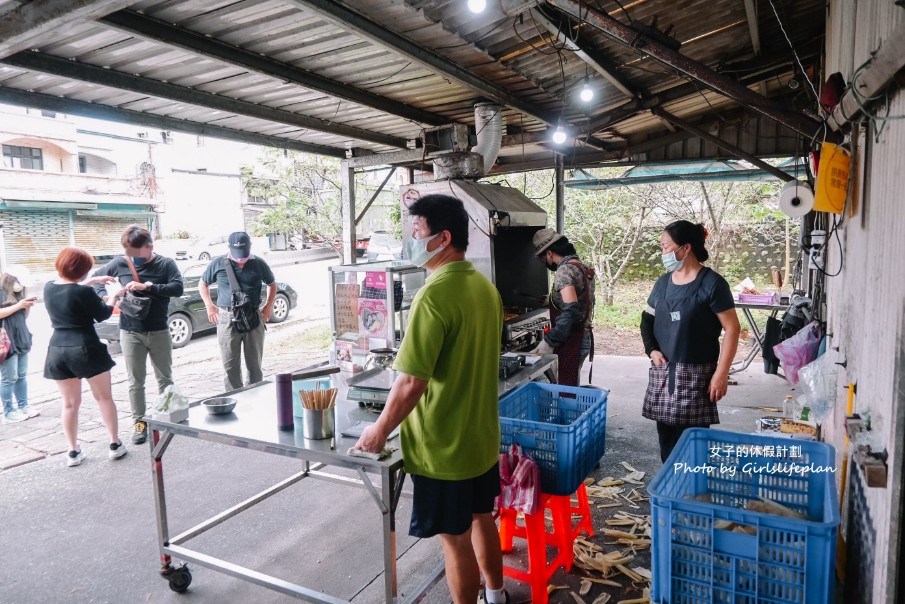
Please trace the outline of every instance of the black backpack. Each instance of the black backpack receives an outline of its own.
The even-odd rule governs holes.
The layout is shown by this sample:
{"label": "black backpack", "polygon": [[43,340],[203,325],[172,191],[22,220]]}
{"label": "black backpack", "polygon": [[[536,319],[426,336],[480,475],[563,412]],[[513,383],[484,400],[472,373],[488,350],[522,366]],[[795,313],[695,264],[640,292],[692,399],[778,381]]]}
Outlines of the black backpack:
{"label": "black backpack", "polygon": [[226,258],[226,271],[230,283],[232,322],[236,330],[241,333],[249,332],[257,328],[260,324],[260,315],[258,307],[251,301],[245,292],[241,290],[238,283],[230,260]]}

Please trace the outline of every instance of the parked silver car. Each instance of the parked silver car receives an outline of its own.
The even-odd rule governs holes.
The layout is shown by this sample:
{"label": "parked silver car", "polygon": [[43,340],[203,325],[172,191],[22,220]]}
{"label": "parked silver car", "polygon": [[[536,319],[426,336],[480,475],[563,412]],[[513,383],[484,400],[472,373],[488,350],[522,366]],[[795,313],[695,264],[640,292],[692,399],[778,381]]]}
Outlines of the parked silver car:
{"label": "parked silver car", "polygon": [[392,232],[379,230],[373,232],[370,238],[367,249],[367,258],[369,262],[387,260],[400,260],[402,257],[402,242],[394,238]]}

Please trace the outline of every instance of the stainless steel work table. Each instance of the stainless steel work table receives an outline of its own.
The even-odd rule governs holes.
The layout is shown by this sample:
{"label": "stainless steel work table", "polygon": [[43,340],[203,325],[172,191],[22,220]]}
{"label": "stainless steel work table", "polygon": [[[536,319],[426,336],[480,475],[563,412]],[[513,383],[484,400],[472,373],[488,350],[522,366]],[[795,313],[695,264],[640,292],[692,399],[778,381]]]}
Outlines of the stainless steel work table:
{"label": "stainless steel work table", "polygon": [[[188,541],[306,478],[314,478],[368,490],[382,518],[385,602],[417,602],[444,574],[442,564],[420,583],[409,597],[398,599],[396,559],[395,513],[402,491],[405,473],[397,438],[388,443],[398,448],[391,456],[379,461],[347,455],[347,451],[357,442],[357,438],[342,437],[341,432],[357,420],[374,421],[374,414],[343,398],[346,389],[345,380],[339,373],[331,377],[342,395],[337,402],[335,448],[331,448],[332,440],[310,440],[303,437],[301,419],[297,417],[294,431],[280,431],[277,426],[276,389],[274,382],[267,381],[225,394],[238,400],[234,413],[211,416],[201,405],[191,406],[187,421],[178,423],[147,417],[149,432],[158,537],[163,573],[174,591],[185,591],[192,577],[184,568],[171,566],[171,557],[192,562],[306,601],[338,603],[343,600],[186,547]],[[176,435],[303,460],[302,470],[269,488],[177,535],[171,537],[168,524],[163,458],[168,446]],[[556,355],[547,355],[504,380],[500,380],[500,394],[547,373],[555,380],[558,370]],[[323,471],[328,466],[353,470],[359,475],[357,479]],[[372,477],[380,477],[376,485]]]}

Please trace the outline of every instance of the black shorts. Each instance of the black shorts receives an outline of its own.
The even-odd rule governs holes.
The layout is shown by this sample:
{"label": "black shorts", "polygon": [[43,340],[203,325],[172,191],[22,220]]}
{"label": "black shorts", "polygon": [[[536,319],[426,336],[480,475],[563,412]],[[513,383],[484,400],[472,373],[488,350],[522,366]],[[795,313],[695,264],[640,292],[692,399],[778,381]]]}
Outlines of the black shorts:
{"label": "black shorts", "polygon": [[413,507],[409,535],[420,538],[427,538],[440,534],[461,535],[471,527],[473,514],[492,513],[495,499],[501,492],[499,469],[498,463],[494,463],[493,467],[483,474],[474,478],[463,480],[444,480],[415,475],[411,475],[413,482]]}
{"label": "black shorts", "polygon": [[90,378],[110,370],[115,364],[104,345],[98,343],[79,346],[49,346],[45,361],[44,378],[52,380],[62,380],[76,378]]}

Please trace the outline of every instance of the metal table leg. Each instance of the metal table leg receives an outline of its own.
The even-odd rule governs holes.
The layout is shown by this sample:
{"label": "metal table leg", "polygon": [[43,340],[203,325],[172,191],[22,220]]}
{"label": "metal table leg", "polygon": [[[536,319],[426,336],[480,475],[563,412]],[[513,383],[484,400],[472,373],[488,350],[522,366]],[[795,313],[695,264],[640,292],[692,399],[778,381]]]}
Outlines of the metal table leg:
{"label": "metal table leg", "polygon": [[[749,367],[753,360],[762,349],[764,341],[764,333],[761,332],[749,308],[742,308],[743,314],[751,330],[755,337],[757,345],[752,347],[745,358],[741,361],[734,363],[729,373],[732,374],[743,371]],[[770,313],[771,318],[775,318],[777,314],[778,310],[772,310]]]}

